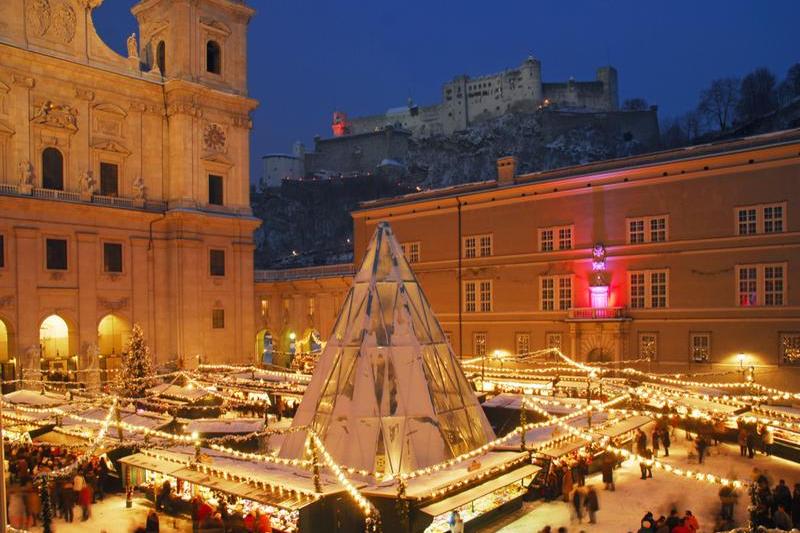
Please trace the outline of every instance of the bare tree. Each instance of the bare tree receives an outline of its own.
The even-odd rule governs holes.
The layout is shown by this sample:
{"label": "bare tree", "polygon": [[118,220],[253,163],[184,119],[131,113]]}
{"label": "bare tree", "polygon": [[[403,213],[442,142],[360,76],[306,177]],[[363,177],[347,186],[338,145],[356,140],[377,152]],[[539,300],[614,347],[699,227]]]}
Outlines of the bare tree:
{"label": "bare tree", "polygon": [[731,124],[739,97],[739,89],[740,83],[739,79],[732,77],[727,77],[713,80],[708,88],[701,92],[700,100],[697,111],[700,117],[706,120],[706,122],[721,131],[726,130]]}
{"label": "bare tree", "polygon": [[737,104],[737,117],[743,122],[747,122],[764,115],[774,110],[777,106],[777,97],[775,87],[776,82],[775,77],[767,68],[762,67],[755,70],[743,78],[740,87],[740,98]]}
{"label": "bare tree", "polygon": [[785,79],[780,84],[778,92],[781,105],[785,105],[789,103],[800,96],[800,63],[796,63],[788,69]]}

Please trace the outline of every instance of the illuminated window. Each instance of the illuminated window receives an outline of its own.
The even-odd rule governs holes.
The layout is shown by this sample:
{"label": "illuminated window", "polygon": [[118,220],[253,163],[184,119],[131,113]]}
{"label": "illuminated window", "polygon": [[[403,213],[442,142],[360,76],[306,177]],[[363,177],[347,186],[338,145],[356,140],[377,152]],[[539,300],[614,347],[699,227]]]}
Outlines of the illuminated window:
{"label": "illuminated window", "polygon": [[647,332],[641,332],[639,335],[639,358],[649,359],[651,361],[656,361],[658,356],[658,337],[657,333]]}
{"label": "illuminated window", "polygon": [[5,266],[5,257],[4,240],[4,236],[0,234],[0,268],[4,268]]}
{"label": "illuminated window", "polygon": [[220,277],[225,275],[225,250],[220,250],[215,249],[209,251],[210,275]]}
{"label": "illuminated window", "polygon": [[223,177],[218,175],[208,175],[208,203],[212,205],[217,205],[221,206],[224,205],[223,184]]}
{"label": "illuminated window", "polygon": [[165,42],[161,40],[157,46],[157,51],[156,55],[157,59],[157,66],[162,76],[166,76],[166,69],[165,67],[166,59]]}
{"label": "illuminated window", "polygon": [[221,74],[222,62],[222,53],[220,45],[215,41],[211,40],[207,42],[207,58],[206,67],[208,72],[215,74]]}
{"label": "illuminated window", "polygon": [[482,356],[486,355],[487,351],[487,332],[473,332],[473,356]]}
{"label": "illuminated window", "polygon": [[693,362],[703,363],[707,363],[711,361],[711,332],[692,332],[690,335],[690,357]]}
{"label": "illuminated window", "polygon": [[122,266],[122,244],[116,243],[103,243],[104,271],[108,273],[121,273],[123,269]]}
{"label": "illuminated window", "polygon": [[225,314],[224,309],[212,309],[212,329],[225,329]]}
{"label": "illuminated window", "polygon": [[757,306],[782,306],[786,304],[786,286],[785,281],[787,274],[785,264],[761,264],[757,265],[742,265],[736,267],[737,287],[737,297],[738,305],[742,307]]}
{"label": "illuminated window", "polygon": [[776,204],[765,204],[750,206],[736,208],[737,235],[751,235],[763,233],[780,233],[785,231],[785,222],[786,208],[784,203]]}
{"label": "illuminated window", "polygon": [[64,190],[64,161],[62,153],[57,148],[48,147],[43,150],[42,155],[42,186],[44,189],[59,190]]}
{"label": "illuminated window", "polygon": [[421,242],[408,242],[406,243],[401,243],[401,248],[406,259],[410,263],[415,263],[420,261],[421,249]]}
{"label": "illuminated window", "polygon": [[65,321],[59,315],[50,315],[41,324],[40,329],[39,340],[43,358],[49,359],[69,356],[69,329]]}
{"label": "illuminated window", "polygon": [[67,241],[63,239],[46,239],[46,268],[49,270],[68,270],[67,249]]}
{"label": "illuminated window", "polygon": [[544,311],[563,310],[569,310],[572,306],[572,275],[561,275],[557,276],[540,276],[540,310]]}
{"label": "illuminated window", "polygon": [[800,365],[800,332],[780,332],[779,337],[780,342],[779,349],[781,364],[794,365]]}
{"label": "illuminated window", "polygon": [[539,229],[539,251],[565,250],[573,248],[573,226],[558,226]]}
{"label": "illuminated window", "polygon": [[530,353],[530,333],[516,333],[515,337],[516,355],[525,355]]}
{"label": "illuminated window", "polygon": [[465,237],[463,240],[463,254],[465,258],[487,257],[493,255],[492,235],[488,234],[483,235],[477,235]]}
{"label": "illuminated window", "polygon": [[315,313],[315,306],[316,308],[315,302],[315,298],[309,296],[308,301],[308,315],[312,317]]}
{"label": "illuminated window", "polygon": [[8,330],[6,324],[0,319],[0,362],[8,362],[9,356],[9,339]]}
{"label": "illuminated window", "polygon": [[262,317],[266,317],[269,313],[269,300],[264,298],[263,297],[260,301],[261,313]]}
{"label": "illuminated window", "polygon": [[468,281],[464,282],[464,312],[492,312],[492,280],[477,280],[475,281]]}
{"label": "illuminated window", "polygon": [[100,194],[104,196],[118,196],[118,165],[110,163],[100,162]]}
{"label": "illuminated window", "polygon": [[661,215],[659,216],[652,216],[627,219],[627,224],[628,232],[627,239],[629,244],[639,244],[653,242],[663,242],[668,240],[668,217]]}
{"label": "illuminated window", "polygon": [[668,307],[669,303],[668,295],[669,291],[669,276],[667,270],[645,270],[643,271],[633,271],[629,272],[629,306],[634,309],[657,308],[664,308]]}

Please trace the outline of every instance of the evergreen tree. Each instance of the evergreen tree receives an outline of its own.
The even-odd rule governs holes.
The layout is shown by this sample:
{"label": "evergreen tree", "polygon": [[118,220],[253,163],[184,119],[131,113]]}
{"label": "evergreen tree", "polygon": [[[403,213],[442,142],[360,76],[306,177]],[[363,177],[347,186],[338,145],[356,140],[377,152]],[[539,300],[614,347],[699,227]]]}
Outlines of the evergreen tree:
{"label": "evergreen tree", "polygon": [[151,379],[145,379],[154,375],[150,351],[145,341],[142,329],[138,324],[134,324],[130,338],[122,354],[122,371],[119,377],[118,392],[121,396],[138,398],[144,396],[147,389],[152,386]]}

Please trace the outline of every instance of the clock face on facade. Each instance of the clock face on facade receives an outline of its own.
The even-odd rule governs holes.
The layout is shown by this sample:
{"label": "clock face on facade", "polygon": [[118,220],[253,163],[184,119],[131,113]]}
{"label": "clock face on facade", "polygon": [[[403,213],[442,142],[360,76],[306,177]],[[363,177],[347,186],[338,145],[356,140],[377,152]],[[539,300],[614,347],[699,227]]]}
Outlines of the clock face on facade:
{"label": "clock face on facade", "polygon": [[206,127],[204,134],[204,143],[206,148],[211,151],[221,151],[225,148],[226,140],[226,135],[223,129],[218,124],[211,124]]}

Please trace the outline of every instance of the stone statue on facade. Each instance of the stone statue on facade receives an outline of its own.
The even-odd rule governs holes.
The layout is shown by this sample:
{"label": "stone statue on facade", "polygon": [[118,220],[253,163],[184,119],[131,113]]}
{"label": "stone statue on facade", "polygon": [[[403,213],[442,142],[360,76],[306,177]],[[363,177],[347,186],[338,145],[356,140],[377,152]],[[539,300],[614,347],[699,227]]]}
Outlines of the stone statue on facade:
{"label": "stone statue on facade", "polygon": [[145,184],[144,178],[141,176],[136,177],[132,184],[134,195],[134,199],[139,200],[146,200],[147,188]]}
{"label": "stone statue on facade", "polygon": [[80,180],[81,194],[82,198],[86,198],[91,199],[91,196],[96,192],[97,181],[94,175],[92,170],[86,170],[82,175]]}
{"label": "stone statue on facade", "polygon": [[139,57],[138,47],[136,35],[137,34],[133,33],[127,38],[127,49],[129,58],[134,58],[138,59]]}
{"label": "stone statue on facade", "polygon": [[19,183],[20,185],[33,186],[34,182],[34,170],[32,165],[29,160],[24,160],[19,163],[18,167]]}

